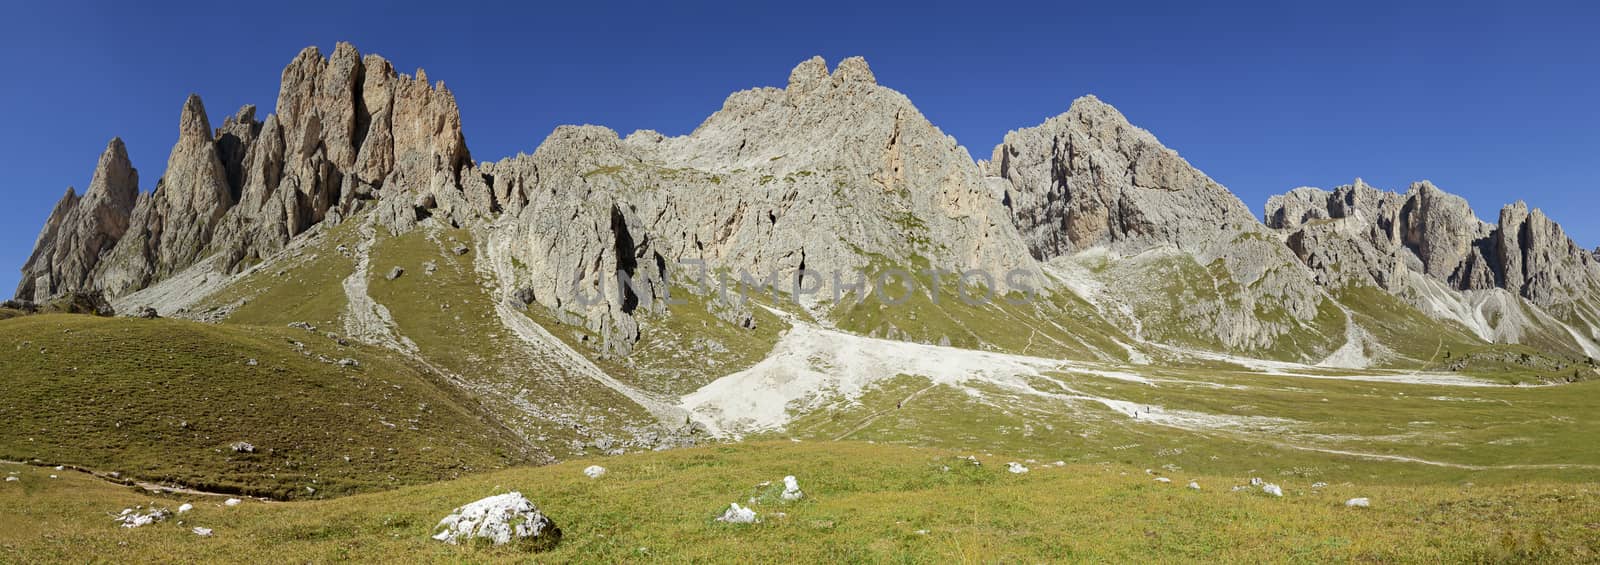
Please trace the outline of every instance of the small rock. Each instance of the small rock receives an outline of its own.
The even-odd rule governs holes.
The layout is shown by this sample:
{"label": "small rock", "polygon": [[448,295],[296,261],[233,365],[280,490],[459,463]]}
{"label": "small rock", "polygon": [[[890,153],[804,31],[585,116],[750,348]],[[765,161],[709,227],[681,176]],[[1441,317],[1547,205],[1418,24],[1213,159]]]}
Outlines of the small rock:
{"label": "small rock", "polygon": [[213,535],[213,530],[209,528],[199,527],[193,527],[192,532],[196,535],[202,537],[209,537]]}
{"label": "small rock", "polygon": [[584,469],[583,473],[591,479],[597,479],[603,476],[608,472],[606,468],[596,465],[592,465]]}
{"label": "small rock", "polygon": [[20,480],[18,477],[14,476],[9,476],[5,478],[6,483],[7,482],[16,482]]}
{"label": "small rock", "polygon": [[252,358],[253,359],[248,359],[245,364],[248,366],[258,366],[258,362],[256,359]]}
{"label": "small rock", "polygon": [[186,503],[179,506],[176,513],[182,514],[191,511],[193,508],[193,504]]}
{"label": "small rock", "polygon": [[355,359],[351,358],[343,358],[338,361],[339,366],[350,367],[356,367],[360,365],[359,361]]}
{"label": "small rock", "polygon": [[742,507],[736,503],[731,503],[730,507],[716,520],[718,521],[728,523],[748,524],[755,523],[759,521],[755,512],[751,509]]}
{"label": "small rock", "polygon": [[225,500],[223,504],[228,507],[232,507],[240,505],[243,502],[239,499],[235,498],[230,498]]}
{"label": "small rock", "polygon": [[1262,487],[1263,492],[1264,492],[1275,497],[1284,497],[1282,489],[1278,485],[1269,483]]}
{"label": "small rock", "polygon": [[122,523],[122,527],[127,528],[138,528],[153,523],[166,520],[170,514],[166,509],[151,509],[149,512],[142,514],[126,510],[114,519],[115,520]]}
{"label": "small rock", "polygon": [[254,453],[256,450],[255,446],[247,442],[239,441],[230,445],[230,449],[237,453]]}
{"label": "small rock", "polygon": [[387,280],[393,281],[397,279],[402,276],[406,272],[403,268],[396,266],[391,269],[386,276]]}
{"label": "small rock", "polygon": [[1191,481],[1186,487],[1193,490],[1201,490],[1200,486],[1197,482]]}
{"label": "small rock", "polygon": [[789,501],[794,501],[799,500],[805,496],[799,487],[795,476],[786,476],[783,480],[785,485],[784,490],[780,496],[782,500]]}
{"label": "small rock", "polygon": [[1313,484],[1312,483],[1311,488],[1315,489],[1319,489],[1327,487],[1329,485],[1325,482],[1317,482]]}
{"label": "small rock", "polygon": [[1345,502],[1345,506],[1350,507],[1366,508],[1370,506],[1370,499],[1363,497],[1353,498]]}
{"label": "small rock", "polygon": [[467,254],[470,250],[465,244],[459,244],[454,247],[452,251],[458,256]]}
{"label": "small rock", "polygon": [[1166,477],[1159,477],[1155,479],[1156,482],[1165,483],[1171,483],[1171,479]]}
{"label": "small rock", "polygon": [[1007,462],[1007,471],[1014,474],[1023,474],[1029,472],[1028,468],[1016,462]]}

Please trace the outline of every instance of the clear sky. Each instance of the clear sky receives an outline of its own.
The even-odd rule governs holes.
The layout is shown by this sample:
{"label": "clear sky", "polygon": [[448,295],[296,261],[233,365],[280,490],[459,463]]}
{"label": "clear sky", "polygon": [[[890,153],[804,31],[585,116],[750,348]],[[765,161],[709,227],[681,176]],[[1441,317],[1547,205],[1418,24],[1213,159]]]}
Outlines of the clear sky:
{"label": "clear sky", "polygon": [[1413,180],[1427,179],[1470,200],[1481,218],[1494,220],[1501,205],[1520,198],[1543,208],[1587,248],[1600,241],[1600,39],[1600,9],[1591,2],[1233,2],[1219,1],[1018,3],[645,2],[629,4],[587,2],[479,4],[471,2],[369,3],[274,1],[237,9],[215,1],[182,6],[120,0],[115,2],[9,3],[0,26],[0,188],[7,200],[0,226],[0,293],[9,296],[47,212],[68,186],[86,188],[98,154],[113,135],[125,138],[145,191],[153,189],[176,137],[181,106],[190,91],[202,95],[214,124],[247,102],[270,112],[282,69],[302,47],[351,41],[363,52],[381,53],[407,72],[420,67],[455,91],[473,158],[486,161],[533,149],[557,124],[594,123],[625,132],[649,128],[671,135],[688,133],[735,89],[783,85],[793,64],[817,53],[833,64],[846,56],[865,55],[881,83],[907,94],[932,121],[983,159],[1008,129],[1031,126],[1066,110],[1072,98],[1094,92],[1233,191],[1259,213],[1267,197],[1300,185],[1335,187],[1359,176],[1380,187],[1403,190]]}

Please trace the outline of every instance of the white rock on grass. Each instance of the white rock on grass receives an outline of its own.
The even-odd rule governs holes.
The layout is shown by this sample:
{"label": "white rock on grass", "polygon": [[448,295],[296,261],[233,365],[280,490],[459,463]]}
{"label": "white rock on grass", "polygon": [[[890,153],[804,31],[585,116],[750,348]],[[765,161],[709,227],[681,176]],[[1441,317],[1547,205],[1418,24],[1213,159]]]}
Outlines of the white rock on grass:
{"label": "white rock on grass", "polygon": [[1155,479],[1156,482],[1165,483],[1171,483],[1171,479],[1166,477],[1159,477]]}
{"label": "white rock on grass", "polygon": [[122,527],[127,528],[136,528],[167,519],[171,514],[165,509],[152,509],[146,513],[142,514],[126,510],[120,515],[113,519],[121,523]]}
{"label": "white rock on grass", "polygon": [[759,520],[755,512],[751,508],[742,507],[736,503],[731,503],[729,508],[716,520],[720,522],[740,524],[748,524],[757,523]]}
{"label": "white rock on grass", "polygon": [[9,476],[5,478],[6,483],[7,482],[15,482],[20,480],[18,477],[14,476]]}
{"label": "white rock on grass", "polygon": [[804,497],[804,493],[800,488],[796,479],[794,476],[786,476],[784,479],[784,490],[780,496],[782,500],[789,501],[794,501],[799,500]]}
{"label": "white rock on grass", "polygon": [[1269,483],[1262,487],[1263,492],[1276,497],[1280,497],[1284,496],[1281,487],[1278,485]]}
{"label": "white rock on grass", "polygon": [[1010,473],[1017,474],[1022,474],[1030,472],[1028,468],[1016,462],[1009,462],[1007,465],[1007,469]]}
{"label": "white rock on grass", "polygon": [[209,537],[213,535],[213,530],[209,528],[199,527],[193,527],[192,532],[196,535],[202,537]]}
{"label": "white rock on grass", "polygon": [[237,506],[243,502],[239,499],[235,498],[230,498],[225,500],[223,504],[229,507]]}
{"label": "white rock on grass", "polygon": [[1345,502],[1346,507],[1354,507],[1365,508],[1370,507],[1370,499],[1363,497],[1358,498],[1353,498]]}
{"label": "white rock on grass", "polygon": [[546,540],[552,546],[559,541],[561,534],[554,522],[540,512],[534,504],[517,491],[482,499],[458,508],[438,523],[434,539],[454,545],[481,539],[496,545],[502,545],[517,540]]}
{"label": "white rock on grass", "polygon": [[182,514],[190,511],[194,508],[192,504],[186,503],[179,506],[177,510],[177,514]]}
{"label": "white rock on grass", "polygon": [[1197,482],[1191,481],[1186,487],[1193,490],[1201,490],[1200,486]]}
{"label": "white rock on grass", "polygon": [[599,478],[607,473],[607,469],[597,465],[593,465],[584,469],[583,473],[591,479],[595,479]]}

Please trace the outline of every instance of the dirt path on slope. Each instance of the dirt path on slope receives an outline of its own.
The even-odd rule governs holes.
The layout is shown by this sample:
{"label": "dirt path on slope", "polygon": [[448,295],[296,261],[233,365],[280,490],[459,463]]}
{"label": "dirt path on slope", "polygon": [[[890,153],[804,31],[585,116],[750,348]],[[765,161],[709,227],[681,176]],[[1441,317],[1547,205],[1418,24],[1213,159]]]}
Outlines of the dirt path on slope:
{"label": "dirt path on slope", "polygon": [[75,465],[55,465],[40,461],[20,461],[0,459],[0,464],[9,464],[56,469],[86,474],[103,481],[123,486],[132,486],[156,493],[229,498],[250,499],[263,502],[277,502],[269,498],[234,493],[207,491],[188,487],[165,485],[117,476],[110,473]]}

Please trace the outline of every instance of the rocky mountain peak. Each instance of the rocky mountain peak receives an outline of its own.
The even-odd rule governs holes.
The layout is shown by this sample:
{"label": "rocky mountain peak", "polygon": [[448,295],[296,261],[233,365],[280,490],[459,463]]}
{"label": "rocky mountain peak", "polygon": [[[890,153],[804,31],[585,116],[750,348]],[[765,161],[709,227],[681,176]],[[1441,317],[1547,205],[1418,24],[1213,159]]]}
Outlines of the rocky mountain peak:
{"label": "rocky mountain peak", "polygon": [[[1268,226],[1290,232],[1289,244],[1328,284],[1367,283],[1399,293],[1407,278],[1397,275],[1407,270],[1423,274],[1462,291],[1502,288],[1542,306],[1568,303],[1586,296],[1597,272],[1592,256],[1577,246],[1544,214],[1519,200],[1502,208],[1496,225],[1479,221],[1467,201],[1425,180],[1412,183],[1404,194],[1377,190],[1358,179],[1354,184],[1340,187],[1331,192],[1303,188],[1269,199],[1266,214]],[[1345,223],[1324,227],[1310,222],[1316,219],[1336,219]]]}
{"label": "rocky mountain peak", "polygon": [[89,187],[81,197],[70,187],[54,208],[36,243],[34,251],[23,267],[23,273],[17,296],[24,299],[41,300],[71,292],[92,289],[91,276],[100,259],[129,228],[130,216],[138,195],[138,174],[129,161],[124,142],[118,137],[108,142],[97,162]]}
{"label": "rocky mountain peak", "polygon": [[196,94],[191,93],[185,101],[180,118],[180,139],[193,137],[206,143],[212,142],[213,132],[201,98]]}
{"label": "rocky mountain peak", "polygon": [[1009,183],[1004,197],[1035,256],[1045,259],[1103,245],[1134,253],[1157,244],[1199,249],[1215,239],[1217,234],[1258,224],[1252,212],[1229,191],[1193,167],[1149,133],[1130,124],[1121,112],[1090,94],[1076,99],[1067,111],[1035,127],[1008,132],[988,163],[989,173]]}
{"label": "rocky mountain peak", "polygon": [[856,56],[842,60],[834,71],[831,78],[836,83],[866,83],[876,85],[877,81],[864,57]]}
{"label": "rocky mountain peak", "polygon": [[789,76],[787,91],[803,91],[811,89],[818,85],[826,83],[829,77],[829,72],[826,61],[820,56],[813,56],[794,67]]}

